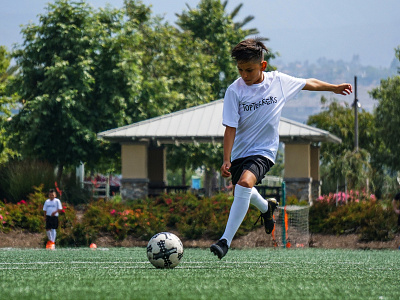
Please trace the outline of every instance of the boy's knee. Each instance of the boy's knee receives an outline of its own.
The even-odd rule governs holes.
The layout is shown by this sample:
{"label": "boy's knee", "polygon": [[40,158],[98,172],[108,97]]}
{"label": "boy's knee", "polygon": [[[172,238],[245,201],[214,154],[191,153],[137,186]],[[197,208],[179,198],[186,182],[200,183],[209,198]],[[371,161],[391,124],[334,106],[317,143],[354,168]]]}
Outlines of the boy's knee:
{"label": "boy's knee", "polygon": [[252,181],[244,179],[241,178],[238,182],[237,184],[243,187],[248,188],[252,188],[254,185]]}
{"label": "boy's knee", "polygon": [[255,175],[250,171],[248,170],[244,170],[237,184],[247,188],[251,188],[255,185],[257,180]]}

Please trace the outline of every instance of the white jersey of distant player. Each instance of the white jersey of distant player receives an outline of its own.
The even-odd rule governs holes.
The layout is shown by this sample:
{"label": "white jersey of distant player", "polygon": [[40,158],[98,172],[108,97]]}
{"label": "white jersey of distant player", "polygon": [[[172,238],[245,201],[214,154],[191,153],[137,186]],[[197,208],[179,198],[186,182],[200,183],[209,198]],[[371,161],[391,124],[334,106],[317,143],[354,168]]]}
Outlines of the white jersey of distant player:
{"label": "white jersey of distant player", "polygon": [[231,84],[227,90],[224,98],[223,117],[223,125],[236,128],[236,134],[231,156],[232,161],[236,159],[253,155],[263,155],[274,163],[279,145],[279,124],[281,113],[285,103],[290,99],[296,96],[306,84],[306,80],[301,78],[297,78],[275,71],[272,72],[264,72],[264,79],[261,83],[248,86],[241,77]]}
{"label": "white jersey of distant player", "polygon": [[[62,209],[61,201],[57,198],[52,199],[54,200],[47,199],[44,204],[43,209],[43,211],[46,211],[46,215],[51,216],[53,212],[57,211],[57,210]],[[58,211],[54,216],[59,216],[59,215]]]}

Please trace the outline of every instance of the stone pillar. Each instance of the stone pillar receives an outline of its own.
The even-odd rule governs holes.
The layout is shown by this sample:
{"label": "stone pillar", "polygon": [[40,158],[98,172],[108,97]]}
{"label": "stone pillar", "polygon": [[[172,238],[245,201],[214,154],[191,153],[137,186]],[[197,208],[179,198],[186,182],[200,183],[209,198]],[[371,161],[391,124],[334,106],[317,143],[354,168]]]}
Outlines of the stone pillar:
{"label": "stone pillar", "polygon": [[147,197],[148,193],[148,185],[149,181],[148,176],[148,157],[147,144],[121,144],[121,165],[122,169],[121,192],[121,196],[123,200],[134,199],[139,199]]}
{"label": "stone pillar", "polygon": [[300,201],[306,200],[306,201],[310,203],[311,199],[312,191],[312,178],[308,177],[303,177],[305,178],[285,178],[286,194],[287,198],[289,196],[294,196]]}
{"label": "stone pillar", "polygon": [[305,144],[301,144],[285,144],[285,170],[284,178],[286,185],[286,193],[287,197],[294,196],[300,201],[305,200],[311,203],[312,195],[312,182],[313,180],[311,176],[311,146],[309,143]]}
{"label": "stone pillar", "polygon": [[147,179],[130,179],[122,178],[121,181],[121,185],[120,190],[121,196],[124,201],[130,199],[143,199],[147,197],[148,195],[148,186],[149,180]]}

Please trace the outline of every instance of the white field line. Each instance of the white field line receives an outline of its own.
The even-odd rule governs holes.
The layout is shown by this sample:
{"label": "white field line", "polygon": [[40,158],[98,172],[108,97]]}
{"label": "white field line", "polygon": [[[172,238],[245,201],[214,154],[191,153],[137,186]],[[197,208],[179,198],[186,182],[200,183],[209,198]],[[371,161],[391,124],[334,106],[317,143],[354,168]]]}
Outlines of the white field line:
{"label": "white field line", "polygon": [[[138,268],[134,265],[140,265],[149,264],[149,261],[145,260],[146,261],[72,261],[68,262],[50,261],[24,262],[0,262],[0,270],[3,269],[41,269],[40,266],[49,265],[57,265],[57,268],[64,268],[68,266],[71,268],[113,268],[113,265],[120,265],[114,268]],[[253,265],[263,267],[263,266],[280,265],[295,265],[299,267],[303,265],[317,265],[322,262],[292,261],[224,261],[213,260],[211,261],[181,261],[180,266],[184,265],[192,268],[194,267],[198,268],[207,267],[210,265],[217,267],[231,267],[243,265]],[[336,262],[324,262],[325,265],[349,265],[365,265],[366,269],[371,270],[389,270],[400,269],[400,267],[395,266],[391,266],[372,268],[365,263],[352,261],[338,261]],[[64,267],[60,266],[64,265]]]}
{"label": "white field line", "polygon": [[[40,261],[36,262],[0,262],[0,266],[3,265],[26,265],[28,264],[33,265],[37,264],[39,265],[44,264],[42,265],[49,264],[137,264],[148,263],[148,261],[76,261],[66,262],[44,261]],[[294,264],[298,265],[298,262],[288,261],[183,261],[179,264]],[[334,264],[361,265],[366,263],[358,262],[345,261],[341,262],[324,262],[324,264]],[[299,264],[311,264],[313,265],[320,264],[320,262],[311,262],[303,261]]]}

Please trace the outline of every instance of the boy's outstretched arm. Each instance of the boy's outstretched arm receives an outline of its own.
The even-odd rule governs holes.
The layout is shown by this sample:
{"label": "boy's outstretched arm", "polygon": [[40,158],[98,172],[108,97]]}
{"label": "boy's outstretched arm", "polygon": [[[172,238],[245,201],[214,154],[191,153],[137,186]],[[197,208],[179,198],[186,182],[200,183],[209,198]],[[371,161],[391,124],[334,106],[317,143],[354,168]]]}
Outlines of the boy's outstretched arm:
{"label": "boy's outstretched arm", "polygon": [[340,84],[337,85],[328,83],[317,79],[311,78],[307,79],[306,80],[306,84],[303,88],[303,90],[316,91],[329,91],[335,93],[335,94],[348,95],[352,93],[352,85],[348,83],[344,83]]}

